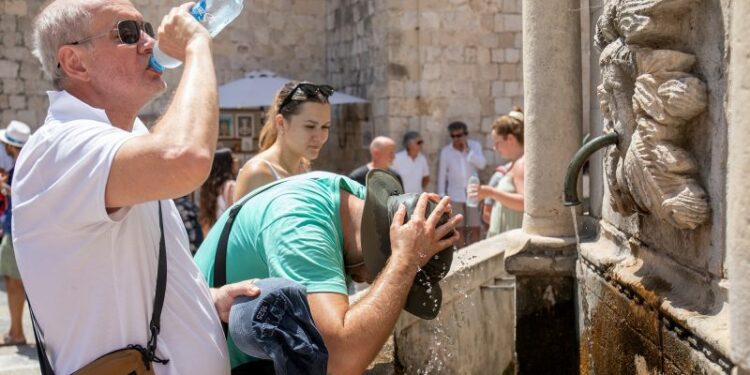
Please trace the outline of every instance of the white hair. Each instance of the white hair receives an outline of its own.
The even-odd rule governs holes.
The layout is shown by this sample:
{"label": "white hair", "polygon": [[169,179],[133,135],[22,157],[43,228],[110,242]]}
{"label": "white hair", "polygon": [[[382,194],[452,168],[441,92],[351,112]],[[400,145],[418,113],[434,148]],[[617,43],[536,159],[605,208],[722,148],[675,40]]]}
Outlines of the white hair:
{"label": "white hair", "polygon": [[44,8],[35,21],[33,29],[33,54],[40,62],[45,73],[52,81],[55,88],[62,89],[61,82],[65,77],[64,73],[58,66],[57,56],[59,48],[65,44],[69,44],[86,37],[92,18],[91,11],[95,2],[77,1],[54,1]]}

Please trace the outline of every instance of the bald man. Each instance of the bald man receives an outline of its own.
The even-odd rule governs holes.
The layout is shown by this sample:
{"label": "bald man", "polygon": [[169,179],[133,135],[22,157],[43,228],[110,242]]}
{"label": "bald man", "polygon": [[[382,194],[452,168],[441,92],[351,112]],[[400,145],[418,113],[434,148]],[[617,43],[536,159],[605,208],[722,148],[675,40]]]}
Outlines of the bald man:
{"label": "bald man", "polygon": [[348,177],[358,182],[363,185],[365,185],[365,178],[368,172],[372,169],[379,169],[387,171],[395,177],[403,185],[400,175],[394,170],[391,167],[395,158],[396,144],[393,139],[383,136],[378,136],[371,142],[370,146],[371,162],[357,168],[350,173]]}

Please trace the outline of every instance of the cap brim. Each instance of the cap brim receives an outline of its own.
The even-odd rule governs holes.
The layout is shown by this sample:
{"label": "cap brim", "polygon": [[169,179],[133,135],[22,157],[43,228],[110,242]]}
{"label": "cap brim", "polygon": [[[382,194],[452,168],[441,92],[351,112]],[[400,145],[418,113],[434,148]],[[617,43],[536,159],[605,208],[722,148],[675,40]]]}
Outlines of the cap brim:
{"label": "cap brim", "polygon": [[366,176],[366,193],[361,226],[361,241],[364,260],[370,279],[367,281],[372,282],[384,267],[390,254],[390,218],[388,214],[388,197],[403,194],[403,189],[398,181],[390,174],[382,170],[371,169]]}
{"label": "cap brim", "polygon": [[[382,270],[391,254],[390,234],[391,216],[396,209],[397,203],[411,201],[412,206],[418,199],[418,195],[404,194],[400,183],[390,174],[381,170],[371,170],[366,177],[366,194],[361,229],[361,239],[364,262],[370,278],[369,282],[373,281]],[[428,320],[433,319],[438,315],[442,302],[442,292],[438,282],[447,274],[452,262],[454,247],[450,247],[435,255],[417,274],[408,295],[404,309],[417,317]],[[389,201],[394,197],[401,196],[390,202],[394,207],[389,208]],[[428,209],[430,213],[435,205],[431,203]],[[448,220],[447,214],[440,224]]]}
{"label": "cap brim", "polygon": [[425,286],[419,283],[415,281],[410,290],[404,310],[422,319],[429,320],[436,318],[440,311],[442,303],[442,292],[441,288],[437,282],[428,287]]}

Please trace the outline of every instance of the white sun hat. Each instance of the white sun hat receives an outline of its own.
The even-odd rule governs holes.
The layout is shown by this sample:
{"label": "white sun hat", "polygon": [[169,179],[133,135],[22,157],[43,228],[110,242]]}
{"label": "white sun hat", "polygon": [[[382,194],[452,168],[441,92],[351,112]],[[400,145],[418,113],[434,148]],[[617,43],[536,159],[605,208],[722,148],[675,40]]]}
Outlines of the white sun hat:
{"label": "white sun hat", "polygon": [[28,141],[31,132],[29,126],[22,122],[13,120],[5,129],[0,130],[0,141],[7,144],[20,148]]}

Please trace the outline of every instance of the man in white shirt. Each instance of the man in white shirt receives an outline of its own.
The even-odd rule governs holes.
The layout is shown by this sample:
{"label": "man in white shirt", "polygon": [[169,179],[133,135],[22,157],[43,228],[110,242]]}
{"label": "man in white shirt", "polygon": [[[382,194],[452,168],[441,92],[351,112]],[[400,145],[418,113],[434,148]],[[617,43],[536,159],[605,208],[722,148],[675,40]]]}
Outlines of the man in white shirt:
{"label": "man in white shirt", "polygon": [[191,3],[175,8],[163,19],[158,34],[160,50],[185,62],[182,78],[165,113],[149,132],[136,114],[167,87],[160,74],[148,67],[155,41],[152,28],[128,0],[56,0],[43,10],[34,24],[34,53],[57,90],[49,92],[50,105],[45,123],[26,143],[17,162],[12,188],[14,193],[13,236],[19,269],[54,371],[59,374],[70,374],[104,354],[133,345],[146,346],[151,335],[149,324],[154,304],[160,235],[158,206],[162,206],[167,266],[166,289],[155,355],[168,363],[151,362],[157,374],[229,374],[230,368],[220,320],[227,321],[232,301],[238,295],[256,296],[258,291],[249,280],[210,291],[190,255],[187,234],[172,199],[196,189],[208,176],[216,143],[218,119],[217,90],[209,33],[188,13]]}
{"label": "man in white shirt", "polygon": [[429,183],[430,177],[429,166],[426,158],[421,152],[423,141],[419,133],[414,131],[408,131],[403,138],[403,144],[404,150],[396,154],[392,168],[401,176],[405,193],[422,193]]}
{"label": "man in white shirt", "polygon": [[454,122],[448,125],[448,132],[453,141],[441,150],[439,161],[437,191],[440,196],[449,195],[452,201],[454,213],[461,213],[464,217],[465,228],[458,229],[467,246],[479,240],[480,232],[480,215],[478,207],[466,207],[466,193],[469,178],[474,175],[478,175],[478,171],[486,167],[486,160],[483,154],[481,144],[476,141],[467,138],[468,132],[466,124],[462,122]]}

